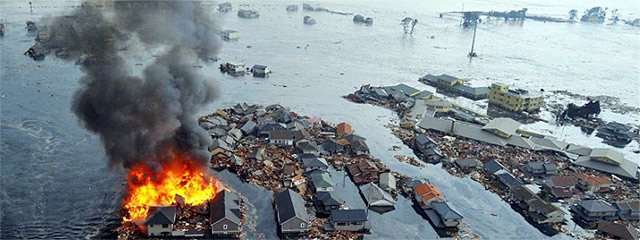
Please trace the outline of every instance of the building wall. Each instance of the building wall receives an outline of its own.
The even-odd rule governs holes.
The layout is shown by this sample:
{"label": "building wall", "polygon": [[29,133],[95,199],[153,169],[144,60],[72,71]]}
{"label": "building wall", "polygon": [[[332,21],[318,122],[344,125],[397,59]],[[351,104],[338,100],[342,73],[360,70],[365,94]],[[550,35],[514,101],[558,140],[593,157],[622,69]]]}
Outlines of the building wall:
{"label": "building wall", "polygon": [[332,222],[333,227],[337,230],[351,231],[355,231],[354,232],[363,230],[365,226],[365,222]]}
{"label": "building wall", "polygon": [[309,230],[310,228],[310,224],[296,217],[295,217],[291,219],[282,224],[281,225],[281,230],[283,233],[294,232],[305,232]]}
{"label": "building wall", "polygon": [[564,214],[560,211],[555,211],[547,215],[547,217],[548,219],[543,222],[551,223],[555,223],[564,221]]}
{"label": "building wall", "polygon": [[170,224],[166,226],[168,227],[163,227],[163,225],[159,224],[150,224],[148,225],[147,226],[147,232],[148,236],[164,236],[162,235],[170,236],[173,229],[173,224]]}
{"label": "building wall", "polygon": [[443,222],[446,227],[454,227],[458,226],[460,222],[459,221],[458,219],[444,219],[444,221]]}
{"label": "building wall", "polygon": [[541,108],[543,103],[543,97],[530,97],[516,96],[506,93],[508,86],[504,85],[492,84],[490,88],[489,95],[489,102],[504,108],[510,111],[516,112],[527,111],[535,111]]}
{"label": "building wall", "polygon": [[[225,234],[236,233],[240,231],[239,227],[240,226],[235,223],[226,219],[222,219],[216,223],[211,225],[212,234]],[[224,225],[226,225],[228,229],[224,229]]]}

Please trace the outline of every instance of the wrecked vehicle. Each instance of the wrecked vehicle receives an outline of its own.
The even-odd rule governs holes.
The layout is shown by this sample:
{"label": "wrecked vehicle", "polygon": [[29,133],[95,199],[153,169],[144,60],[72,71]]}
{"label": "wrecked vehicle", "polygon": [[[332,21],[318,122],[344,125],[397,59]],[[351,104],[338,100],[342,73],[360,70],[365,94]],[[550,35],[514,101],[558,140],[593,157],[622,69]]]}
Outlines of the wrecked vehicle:
{"label": "wrecked vehicle", "polygon": [[23,54],[28,56],[31,58],[36,61],[41,61],[45,59],[45,57],[50,51],[43,47],[42,44],[38,43],[36,43],[36,44],[27,50],[27,51]]}
{"label": "wrecked vehicle", "polygon": [[254,19],[259,17],[259,13],[257,11],[251,10],[239,10],[237,15],[241,18]]}
{"label": "wrecked vehicle", "polygon": [[221,72],[229,74],[235,76],[240,76],[245,74],[247,70],[247,69],[244,64],[239,64],[227,62],[228,63],[220,64],[220,68]]}
{"label": "wrecked vehicle", "polygon": [[4,36],[4,24],[0,23],[0,36]]}
{"label": "wrecked vehicle", "polygon": [[303,23],[308,25],[312,25],[316,24],[316,20],[308,15],[303,18]]}

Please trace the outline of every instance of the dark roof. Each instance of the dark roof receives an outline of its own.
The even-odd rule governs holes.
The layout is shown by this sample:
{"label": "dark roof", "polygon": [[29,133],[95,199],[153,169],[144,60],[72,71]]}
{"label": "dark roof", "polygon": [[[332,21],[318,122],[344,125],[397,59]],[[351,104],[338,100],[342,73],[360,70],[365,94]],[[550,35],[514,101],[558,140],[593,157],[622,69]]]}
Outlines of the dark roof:
{"label": "dark roof", "polygon": [[544,167],[542,162],[532,161],[525,163],[525,165],[526,165],[533,170],[544,170]]}
{"label": "dark roof", "polygon": [[363,141],[367,139],[363,137],[355,134],[349,134],[342,137],[346,139],[350,142],[356,141],[359,140],[363,140]]}
{"label": "dark roof", "polygon": [[318,168],[316,167],[324,168],[328,168],[328,164],[327,164],[325,159],[323,158],[319,158],[316,157],[312,158],[304,158],[303,160],[303,164],[305,168]]}
{"label": "dark roof", "polygon": [[358,151],[369,151],[369,150],[368,146],[367,146],[365,141],[361,140],[359,140],[351,142],[351,149],[353,153],[357,152]]}
{"label": "dark roof", "polygon": [[290,189],[286,189],[277,194],[275,198],[276,202],[276,206],[278,213],[278,222],[281,224],[287,221],[292,218],[297,217],[305,221],[309,222],[309,217],[306,211],[304,201],[301,196]]}
{"label": "dark roof", "polygon": [[331,221],[336,222],[356,222],[367,221],[367,217],[366,212],[364,209],[343,209],[339,210],[332,210],[331,213]]}
{"label": "dark roof", "polygon": [[257,124],[254,121],[250,120],[249,119],[241,128],[241,129],[244,133],[249,134],[253,132]]}
{"label": "dark roof", "polygon": [[344,146],[338,143],[336,140],[332,139],[328,139],[323,142],[322,145],[321,145],[324,150],[330,153],[334,153],[340,151],[344,148]]}
{"label": "dark roof", "polygon": [[543,166],[546,171],[555,171],[557,170],[557,166],[553,163],[544,163]]}
{"label": "dark roof", "polygon": [[422,146],[427,145],[433,144],[437,144],[435,141],[426,135],[424,134],[418,134],[415,138],[416,143]]}
{"label": "dark roof", "polygon": [[578,204],[580,206],[584,209],[590,212],[614,212],[618,210],[612,206],[608,203],[603,200],[599,199],[583,199],[585,200],[581,200]]}
{"label": "dark roof", "polygon": [[280,139],[289,140],[293,140],[294,136],[293,132],[288,130],[274,130],[270,132],[269,133],[269,139]]}
{"label": "dark roof", "polygon": [[321,191],[316,193],[317,200],[321,203],[326,206],[337,206],[341,205],[341,203],[339,199],[335,196],[334,192],[327,192]]}
{"label": "dark roof", "polygon": [[577,178],[574,176],[553,176],[545,180],[545,183],[549,185],[549,186],[566,187],[571,187],[576,185],[577,183]]}
{"label": "dark roof", "polygon": [[619,209],[624,211],[629,210],[638,212],[639,210],[640,212],[640,200],[638,199],[631,199],[633,200],[628,200],[618,201],[614,202],[614,205]]}
{"label": "dark roof", "polygon": [[536,195],[530,190],[526,187],[522,186],[520,186],[513,188],[511,191],[512,196],[517,199],[521,201],[526,201],[531,200],[536,198]]}
{"label": "dark roof", "polygon": [[443,74],[437,77],[439,78],[437,79],[445,81],[450,83],[451,82],[457,79],[459,78],[457,78],[449,75]]}
{"label": "dark roof", "polygon": [[241,224],[241,216],[239,202],[239,196],[234,193],[224,190],[217,194],[211,202],[210,211],[211,223],[215,223],[221,219],[225,218],[239,225]]}
{"label": "dark roof", "polygon": [[454,163],[458,166],[464,168],[469,168],[476,167],[480,164],[479,163],[476,159],[466,158],[462,158],[464,159],[456,159]]}
{"label": "dark roof", "polygon": [[598,224],[598,230],[616,237],[623,239],[637,239],[639,238],[639,234],[637,230],[636,230],[629,224],[624,225],[611,222],[607,221],[600,221]]}
{"label": "dark roof", "polygon": [[431,205],[433,209],[437,212],[440,217],[445,220],[448,219],[456,219],[460,220],[464,217],[462,215],[453,209],[445,202],[436,202]]}
{"label": "dark roof", "polygon": [[492,173],[494,173],[499,170],[504,169],[504,166],[500,163],[495,160],[496,159],[492,159],[490,160],[484,164],[484,168],[487,172]]}
{"label": "dark roof", "polygon": [[162,207],[151,207],[149,210],[149,216],[150,216],[145,222],[146,225],[151,224],[172,224],[175,222],[176,214],[176,207],[174,206],[164,206]]}
{"label": "dark roof", "polygon": [[523,185],[523,184],[519,179],[515,178],[512,174],[505,172],[504,173],[500,173],[496,174],[496,175],[500,181],[501,182],[507,186],[507,187],[512,188],[514,187]]}
{"label": "dark roof", "polygon": [[528,202],[529,206],[537,212],[539,212],[545,215],[549,214],[555,211],[559,210],[559,208],[550,203],[543,200],[538,197],[533,200]]}
{"label": "dark roof", "polygon": [[260,65],[255,65],[251,68],[255,69],[264,70],[268,67],[267,66],[261,65]]}
{"label": "dark roof", "polygon": [[489,93],[489,88],[487,87],[472,87],[462,84],[458,84],[452,87],[464,93],[472,95],[485,95]]}

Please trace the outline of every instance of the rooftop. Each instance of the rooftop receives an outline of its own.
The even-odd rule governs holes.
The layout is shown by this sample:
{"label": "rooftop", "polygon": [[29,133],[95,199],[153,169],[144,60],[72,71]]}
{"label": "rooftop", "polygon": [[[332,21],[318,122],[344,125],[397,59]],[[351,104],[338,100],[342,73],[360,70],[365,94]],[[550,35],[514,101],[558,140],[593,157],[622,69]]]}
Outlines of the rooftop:
{"label": "rooftop", "polygon": [[367,221],[367,217],[366,212],[364,209],[342,209],[338,210],[332,210],[331,213],[331,221],[334,222],[363,222]]}
{"label": "rooftop", "polygon": [[510,135],[514,135],[521,125],[520,123],[510,118],[496,118],[492,120],[481,129],[486,130],[497,130],[506,134],[510,136]]}
{"label": "rooftop", "polygon": [[278,193],[275,198],[277,211],[278,211],[278,222],[282,224],[286,221],[294,217],[297,217],[305,221],[309,222],[309,217],[306,211],[305,205],[304,201],[300,195],[290,189],[286,189]]}

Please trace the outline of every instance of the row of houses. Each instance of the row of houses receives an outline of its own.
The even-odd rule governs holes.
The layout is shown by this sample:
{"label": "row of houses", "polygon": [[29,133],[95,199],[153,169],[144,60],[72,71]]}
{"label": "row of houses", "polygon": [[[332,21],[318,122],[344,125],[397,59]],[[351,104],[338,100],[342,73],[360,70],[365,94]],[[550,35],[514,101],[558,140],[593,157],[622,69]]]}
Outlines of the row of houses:
{"label": "row of houses", "polygon": [[[250,69],[243,64],[239,63],[234,63],[229,62],[220,64],[220,70],[224,73],[229,74],[233,76],[243,76],[247,72],[251,72],[254,77],[258,77],[263,78],[268,77],[272,72],[270,68],[266,66],[262,65],[255,65]],[[223,37],[228,38],[233,38],[237,39],[237,32],[229,30],[222,33]]]}
{"label": "row of houses", "polygon": [[444,74],[437,76],[427,74],[419,79],[420,82],[436,87],[438,91],[449,93],[457,94],[473,100],[477,100],[486,99],[489,93],[489,88],[485,87],[470,87],[465,80],[460,78]]}
{"label": "row of houses", "polygon": [[438,90],[443,92],[457,94],[473,100],[489,99],[490,105],[494,105],[513,112],[534,112],[539,110],[543,104],[543,97],[541,92],[521,89],[510,89],[509,85],[501,83],[494,83],[489,87],[470,87],[466,80],[456,77],[444,74],[437,76],[427,74],[419,79],[420,82],[436,87]]}
{"label": "row of houses", "polygon": [[[242,232],[243,214],[241,210],[242,198],[237,194],[227,190],[221,190],[214,198],[209,201],[208,211],[211,234],[215,236],[224,236],[229,237]],[[177,206],[156,206],[150,208],[148,216],[144,223],[146,227],[146,235],[152,237],[203,237],[205,232],[197,230],[174,230],[174,226],[176,222]],[[201,214],[206,212],[202,210]]]}
{"label": "row of houses", "polygon": [[[569,144],[558,140],[550,136],[530,132],[520,129],[521,124],[510,118],[496,118],[492,120],[484,126],[448,119],[425,116],[418,125],[421,129],[438,131],[446,134],[458,136],[478,141],[500,146],[513,146],[536,151],[551,151],[565,156],[569,158],[575,166],[587,168],[618,176],[619,177],[633,181],[637,181],[639,175],[638,164],[625,158],[623,154],[612,149],[606,148],[590,148],[573,144]],[[533,172],[524,170],[534,175],[538,174],[534,171],[547,171],[544,167],[553,167],[542,164],[535,166],[529,166]]]}

